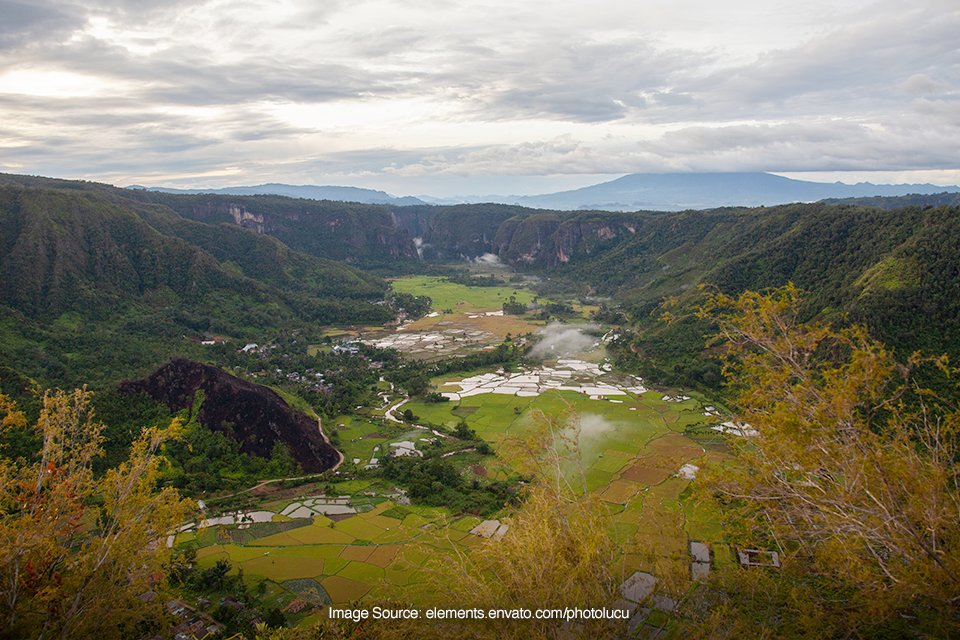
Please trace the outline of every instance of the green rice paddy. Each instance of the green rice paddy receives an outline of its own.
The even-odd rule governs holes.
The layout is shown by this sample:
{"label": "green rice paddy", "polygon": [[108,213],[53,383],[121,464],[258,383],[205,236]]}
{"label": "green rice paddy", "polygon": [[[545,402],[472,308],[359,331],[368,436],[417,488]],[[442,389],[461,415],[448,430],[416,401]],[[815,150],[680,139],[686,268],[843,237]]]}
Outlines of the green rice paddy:
{"label": "green rice paddy", "polygon": [[406,293],[417,296],[430,296],[434,310],[500,309],[505,301],[514,296],[518,302],[526,304],[533,302],[534,294],[525,289],[513,286],[493,287],[472,287],[446,282],[442,278],[423,276],[417,276],[392,281],[392,288],[399,293]]}
{"label": "green rice paddy", "polygon": [[[419,424],[453,429],[462,419],[495,454],[461,453],[448,458],[470,482],[506,480],[517,472],[502,456],[505,439],[522,437],[542,414],[563,421],[572,413],[580,418],[579,452],[588,491],[599,497],[610,513],[609,533],[624,549],[618,569],[627,577],[637,570],[656,571],[658,558],[687,554],[690,540],[712,544],[717,562],[732,561],[718,513],[693,499],[689,481],[675,475],[683,463],[721,462],[731,457],[722,437],[701,429],[688,437],[687,431],[707,426],[700,399],[665,403],[662,393],[654,391],[598,400],[577,392],[553,390],[529,397],[489,393],[441,403],[408,402],[402,407],[417,415]],[[386,587],[411,585],[423,580],[423,567],[439,547],[454,546],[464,552],[484,542],[470,532],[482,519],[449,513],[444,509],[398,504],[381,496],[394,490],[390,484],[371,478],[337,483],[338,495],[351,495],[358,514],[335,521],[322,515],[307,519],[282,518],[245,528],[215,527],[179,535],[176,544],[196,546],[201,568],[226,558],[250,580],[269,579],[268,600],[284,607],[299,596],[312,603],[345,603],[385,592]],[[499,309],[512,294],[521,302],[531,302],[534,295],[522,288],[500,287],[469,288],[427,276],[394,281],[395,291],[432,297],[435,310],[452,309],[461,313],[484,309]],[[422,429],[404,433],[406,426],[381,423],[362,416],[340,416],[322,425],[329,432],[336,428],[347,465],[383,456],[390,443],[403,439],[419,444],[419,438],[431,435]],[[563,469],[571,481],[578,482],[579,470],[572,463]],[[261,506],[279,514],[292,500]],[[432,380],[439,391],[458,389],[444,386],[458,378]]]}

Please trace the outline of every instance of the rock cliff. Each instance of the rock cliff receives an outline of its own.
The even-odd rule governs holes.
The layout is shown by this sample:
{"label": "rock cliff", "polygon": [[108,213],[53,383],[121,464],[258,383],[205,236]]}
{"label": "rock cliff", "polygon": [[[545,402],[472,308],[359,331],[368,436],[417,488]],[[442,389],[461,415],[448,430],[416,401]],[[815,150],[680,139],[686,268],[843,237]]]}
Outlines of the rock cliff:
{"label": "rock cliff", "polygon": [[120,388],[122,393],[143,391],[156,401],[165,403],[173,413],[191,407],[197,390],[204,390],[204,399],[199,410],[198,418],[201,425],[209,430],[222,432],[240,443],[240,452],[269,458],[276,443],[281,442],[287,446],[294,460],[308,473],[318,473],[336,466],[340,456],[322,435],[317,421],[292,408],[275,392],[269,388],[241,380],[214,367],[177,357],[143,380],[123,382]]}

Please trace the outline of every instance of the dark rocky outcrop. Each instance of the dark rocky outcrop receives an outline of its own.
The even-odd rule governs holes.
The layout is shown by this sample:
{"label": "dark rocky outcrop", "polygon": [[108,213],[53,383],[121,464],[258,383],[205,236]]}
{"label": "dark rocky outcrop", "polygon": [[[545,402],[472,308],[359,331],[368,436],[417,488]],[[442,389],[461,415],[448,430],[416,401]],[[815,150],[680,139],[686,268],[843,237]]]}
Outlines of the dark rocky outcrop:
{"label": "dark rocky outcrop", "polygon": [[156,401],[165,403],[173,413],[193,406],[196,391],[203,390],[204,398],[199,410],[198,420],[203,427],[229,435],[241,444],[240,452],[269,458],[276,443],[281,442],[287,446],[294,460],[308,473],[317,473],[334,467],[340,459],[338,452],[327,442],[321,433],[317,421],[292,408],[273,390],[237,378],[214,367],[178,357],[164,365],[144,380],[122,382],[120,389],[122,393],[145,392]]}

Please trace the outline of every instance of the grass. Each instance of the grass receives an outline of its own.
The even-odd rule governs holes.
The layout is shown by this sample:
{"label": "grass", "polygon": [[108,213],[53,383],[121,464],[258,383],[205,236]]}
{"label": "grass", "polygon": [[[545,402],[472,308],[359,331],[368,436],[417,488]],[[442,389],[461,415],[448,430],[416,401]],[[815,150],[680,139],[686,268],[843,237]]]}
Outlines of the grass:
{"label": "grass", "polygon": [[308,545],[292,547],[279,548],[271,552],[271,556],[313,558],[328,559],[338,557],[345,547],[344,545],[334,544],[320,544],[316,545]]}
{"label": "grass", "polygon": [[501,309],[504,301],[508,301],[512,294],[517,301],[525,304],[533,302],[534,294],[526,289],[518,288],[514,285],[499,287],[472,287],[446,282],[437,277],[417,276],[395,280],[391,283],[394,290],[400,293],[406,293],[417,296],[430,296],[435,310],[456,309],[494,310]]}
{"label": "grass", "polygon": [[385,574],[382,568],[362,562],[350,562],[347,566],[337,572],[337,576],[365,583],[373,586],[383,578]]}

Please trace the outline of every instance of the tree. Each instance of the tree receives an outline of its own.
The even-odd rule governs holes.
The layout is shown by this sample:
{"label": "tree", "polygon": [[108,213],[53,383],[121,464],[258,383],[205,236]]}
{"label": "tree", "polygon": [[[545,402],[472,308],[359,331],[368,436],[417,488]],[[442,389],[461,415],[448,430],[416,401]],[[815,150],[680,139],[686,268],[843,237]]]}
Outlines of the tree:
{"label": "tree", "polygon": [[737,393],[739,418],[759,433],[755,438],[740,438],[738,463],[713,471],[706,488],[724,504],[726,521],[741,523],[733,533],[742,544],[780,550],[797,581],[786,592],[805,584],[806,604],[831,625],[840,617],[851,631],[894,618],[898,608],[913,607],[923,612],[941,632],[951,626],[954,633],[960,588],[960,534],[957,447],[960,412],[915,383],[912,376],[919,366],[936,366],[949,373],[944,359],[925,360],[916,355],[900,363],[859,325],[838,329],[818,323],[800,324],[796,321],[800,300],[799,291],[791,285],[762,294],[747,292],[736,298],[714,293],[700,309],[701,316],[715,318],[726,346],[726,370]]}
{"label": "tree", "polygon": [[[0,458],[0,621],[4,638],[131,637],[134,626],[142,621],[163,619],[159,599],[142,598],[164,574],[164,562],[168,554],[165,537],[183,520],[189,504],[172,489],[155,491],[161,460],[156,454],[166,439],[175,436],[181,425],[176,420],[166,428],[146,428],[133,444],[127,461],[96,478],[92,470],[93,459],[102,454],[103,425],[95,420],[90,405],[90,392],[84,390],[47,392],[35,427],[43,439],[39,463]],[[7,397],[0,395],[3,429],[26,426],[24,416]]]}

